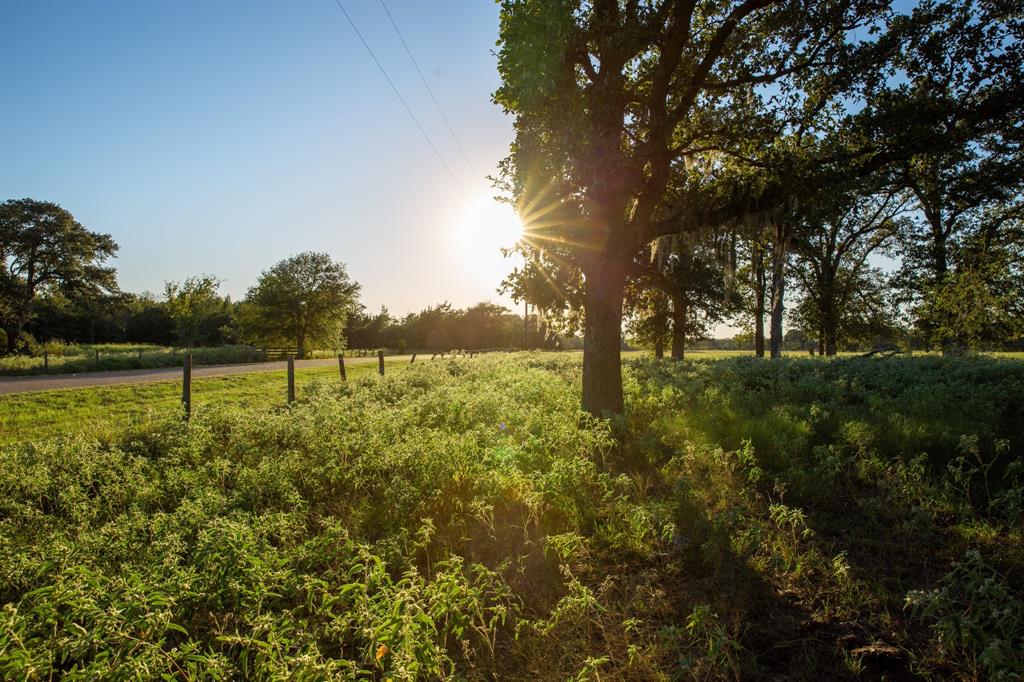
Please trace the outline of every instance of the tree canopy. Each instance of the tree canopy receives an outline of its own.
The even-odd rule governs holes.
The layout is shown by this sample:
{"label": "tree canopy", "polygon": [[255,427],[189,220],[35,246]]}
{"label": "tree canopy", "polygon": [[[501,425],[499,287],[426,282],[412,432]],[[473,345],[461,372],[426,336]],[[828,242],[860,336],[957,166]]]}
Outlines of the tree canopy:
{"label": "tree canopy", "polygon": [[0,317],[7,339],[7,352],[13,352],[17,347],[23,330],[31,315],[33,302],[38,295],[55,292],[85,296],[117,291],[115,270],[104,263],[116,253],[118,247],[110,235],[89,231],[66,210],[54,203],[27,199],[5,201],[0,206]]}
{"label": "tree canopy", "polygon": [[344,265],[336,262],[326,253],[306,252],[283,260],[261,274],[256,284],[247,291],[243,327],[247,335],[265,341],[295,343],[299,357],[303,357],[309,345],[317,343],[336,348],[341,347],[343,340],[342,333],[347,315],[354,309],[360,286],[349,279]]}
{"label": "tree canopy", "polygon": [[[527,223],[528,249],[545,250],[544,258],[582,274],[585,341],[582,407],[595,414],[622,412],[620,356],[623,290],[637,254],[655,238],[721,223],[763,208],[770,193],[763,178],[754,181],[762,187],[737,195],[735,182],[717,183],[728,158],[745,158],[795,110],[818,107],[839,93],[824,84],[848,85],[847,66],[854,59],[857,46],[849,39],[859,27],[870,31],[885,15],[886,3],[851,0],[829,0],[815,3],[757,0],[726,2],[653,2],[504,0],[498,54],[502,83],[494,99],[515,116],[516,139],[504,167],[507,186],[516,198]],[[765,96],[767,86],[776,88],[777,96]]]}

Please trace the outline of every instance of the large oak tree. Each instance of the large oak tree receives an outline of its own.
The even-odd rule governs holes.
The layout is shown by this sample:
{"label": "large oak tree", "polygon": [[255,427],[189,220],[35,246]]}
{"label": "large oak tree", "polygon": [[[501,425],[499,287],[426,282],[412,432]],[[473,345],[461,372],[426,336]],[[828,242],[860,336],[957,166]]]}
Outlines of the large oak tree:
{"label": "large oak tree", "polygon": [[92,297],[117,290],[115,270],[104,263],[116,253],[118,247],[110,235],[92,232],[79,223],[69,211],[54,203],[27,199],[5,201],[0,206],[0,321],[6,334],[6,353],[16,351],[23,329],[31,317],[33,301],[41,294],[59,292],[67,296]]}
{"label": "large oak tree", "polygon": [[284,341],[296,344],[299,358],[303,357],[310,343],[324,343],[336,347],[340,345],[346,317],[354,308],[360,285],[349,279],[344,265],[336,262],[326,253],[304,252],[281,261],[261,274],[256,284],[248,290],[243,309],[243,323],[249,335],[267,341]]}
{"label": "large oak tree", "polygon": [[723,168],[723,159],[743,158],[778,120],[771,110],[793,106],[805,84],[818,87],[854,49],[848,39],[856,28],[877,24],[887,4],[865,0],[826,0],[814,3],[780,0],[707,1],[689,0],[639,1],[504,0],[502,7],[498,57],[502,83],[494,99],[515,117],[516,140],[503,170],[527,226],[528,241],[561,271],[579,273],[584,314],[583,408],[593,414],[620,413],[623,409],[620,353],[624,287],[638,253],[656,238],[718,224],[755,209],[750,198],[758,192],[736,195],[708,182]]}

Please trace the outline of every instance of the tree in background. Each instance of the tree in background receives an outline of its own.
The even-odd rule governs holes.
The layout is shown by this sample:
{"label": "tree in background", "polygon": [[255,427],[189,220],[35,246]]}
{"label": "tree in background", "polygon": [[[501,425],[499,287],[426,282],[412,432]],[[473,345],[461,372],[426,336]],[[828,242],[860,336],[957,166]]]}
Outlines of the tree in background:
{"label": "tree in background", "polygon": [[[919,330],[945,350],[968,345],[968,337],[977,338],[977,328],[960,339],[957,330],[970,306],[962,292],[972,290],[996,308],[999,296],[987,291],[984,278],[998,278],[1003,268],[979,259],[984,243],[998,244],[1001,232],[1019,212],[1024,159],[1021,121],[1024,117],[1024,29],[1017,4],[981,0],[920,3],[906,20],[909,37],[895,62],[901,77],[882,81],[873,97],[875,105],[862,113],[860,127],[866,139],[885,140],[914,151],[886,167],[893,187],[911,192],[917,210],[915,222],[902,235],[902,265],[900,281]],[[990,308],[979,301],[978,310]]]}
{"label": "tree in background", "polygon": [[733,319],[736,324],[747,331],[739,335],[737,340],[745,344],[749,343],[753,345],[756,357],[765,357],[765,322],[767,282],[766,275],[766,237],[762,234],[749,234],[739,240],[737,251],[738,267],[735,274],[735,290],[737,301]]}
{"label": "tree in background", "polygon": [[247,336],[267,342],[282,342],[295,343],[300,357],[304,357],[307,347],[312,344],[323,344],[329,347],[340,348],[344,346],[343,332],[346,318],[355,307],[360,285],[349,279],[344,264],[334,262],[327,253],[305,252],[284,260],[263,272],[255,285],[248,290],[244,304],[243,327]]}
{"label": "tree in background", "polygon": [[998,229],[983,229],[951,251],[949,258],[950,270],[943,279],[921,292],[921,302],[913,311],[919,329],[925,332],[930,343],[945,350],[999,348],[1018,342],[1024,334],[1024,223],[1016,207],[1009,216],[1004,207],[995,215],[982,216],[983,227],[999,222]]}
{"label": "tree in background", "polygon": [[731,285],[732,269],[728,245],[723,242],[728,236],[690,234],[665,237],[655,242],[650,255],[642,260],[636,276],[627,288],[626,307],[628,311],[629,329],[638,342],[655,346],[656,357],[661,357],[658,344],[670,339],[672,359],[684,359],[686,340],[705,337],[713,324],[721,321],[737,307],[738,299]]}
{"label": "tree in background", "polygon": [[725,253],[726,244],[717,243],[712,235],[667,236],[658,242],[663,246],[661,270],[664,275],[655,284],[661,286],[671,301],[672,340],[671,355],[674,359],[683,359],[687,339],[701,338],[707,334],[713,324],[721,321],[737,307],[737,299],[728,280],[732,273],[726,270],[732,266],[727,262],[729,254]]}
{"label": "tree in background", "polygon": [[641,347],[653,347],[656,359],[664,357],[664,349],[671,341],[671,324],[672,306],[669,297],[663,290],[634,280],[629,283],[626,289],[624,305],[626,311],[626,332],[631,343]]}
{"label": "tree in background", "polygon": [[218,293],[220,282],[210,274],[188,278],[182,283],[172,281],[165,284],[165,298],[167,311],[173,323],[175,336],[180,345],[190,347],[214,344],[221,340],[220,329],[225,322],[230,322],[230,302],[222,298]]}
{"label": "tree in background", "polygon": [[33,303],[39,295],[60,292],[66,297],[96,295],[117,290],[115,269],[103,264],[115,254],[118,248],[110,235],[91,232],[79,223],[72,214],[55,203],[23,199],[5,201],[0,206],[0,321],[6,333],[6,353],[16,352],[24,328],[31,318]]}
{"label": "tree in background", "polygon": [[351,348],[366,349],[397,347],[399,341],[406,340],[400,333],[397,320],[391,316],[387,308],[383,305],[377,314],[372,316],[365,313],[365,307],[359,305],[347,316],[344,331],[347,346]]}
{"label": "tree in background", "polygon": [[132,342],[162,345],[170,345],[175,337],[175,324],[166,304],[158,299],[154,294],[147,292],[132,296],[128,303],[128,315],[125,321],[125,339]]}
{"label": "tree in background", "polygon": [[840,337],[857,332],[861,335],[885,318],[887,284],[882,276],[869,265],[868,257],[892,244],[905,220],[907,197],[897,193],[869,194],[864,197],[852,192],[819,198],[819,202],[805,213],[804,219],[811,226],[800,231],[794,250],[795,261],[792,268],[802,295],[795,317],[800,319],[799,326],[809,338],[818,338],[819,354],[835,356]]}
{"label": "tree in background", "polygon": [[513,340],[519,332],[517,318],[511,314],[509,310],[503,306],[487,302],[480,302],[464,311],[458,320],[454,335],[457,347],[467,349],[507,348],[513,345]]}

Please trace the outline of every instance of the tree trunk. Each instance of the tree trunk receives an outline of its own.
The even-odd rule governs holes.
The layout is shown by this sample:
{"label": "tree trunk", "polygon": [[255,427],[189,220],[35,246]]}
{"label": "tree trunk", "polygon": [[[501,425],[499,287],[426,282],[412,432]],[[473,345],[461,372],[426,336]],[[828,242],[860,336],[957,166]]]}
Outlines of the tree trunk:
{"label": "tree trunk", "polygon": [[828,309],[822,319],[822,336],[824,344],[824,351],[827,356],[835,356],[837,351],[837,342],[838,330],[837,317],[834,310]]}
{"label": "tree trunk", "polygon": [[775,229],[775,237],[773,241],[771,291],[770,327],[771,334],[770,353],[772,358],[780,358],[782,350],[785,276],[785,266],[787,254],[786,243],[787,232],[782,225],[777,225]]}
{"label": "tree trunk", "polygon": [[655,358],[660,359],[664,357],[664,343],[660,338],[655,340],[654,350]]}
{"label": "tree trunk", "polygon": [[685,302],[681,297],[673,297],[673,314],[671,357],[676,360],[683,360],[685,352],[686,324],[686,314],[687,310]]}
{"label": "tree trunk", "polygon": [[299,335],[297,341],[297,357],[302,360],[305,356],[305,335]]}
{"label": "tree trunk", "polygon": [[825,355],[825,336],[824,327],[820,326],[818,332],[818,353],[821,357]]}
{"label": "tree trunk", "polygon": [[6,354],[12,354],[16,351],[18,338],[20,337],[20,328],[13,326],[4,328],[6,336]]}
{"label": "tree trunk", "polygon": [[765,311],[765,277],[763,257],[763,252],[758,244],[754,248],[753,264],[754,274],[755,315],[754,324],[754,340],[756,357],[764,357],[765,349],[764,317]]}
{"label": "tree trunk", "polygon": [[607,258],[599,258],[585,270],[583,375],[582,380],[582,408],[594,416],[603,417],[623,413],[623,401],[621,367],[621,330],[624,289],[626,276],[624,268]]}

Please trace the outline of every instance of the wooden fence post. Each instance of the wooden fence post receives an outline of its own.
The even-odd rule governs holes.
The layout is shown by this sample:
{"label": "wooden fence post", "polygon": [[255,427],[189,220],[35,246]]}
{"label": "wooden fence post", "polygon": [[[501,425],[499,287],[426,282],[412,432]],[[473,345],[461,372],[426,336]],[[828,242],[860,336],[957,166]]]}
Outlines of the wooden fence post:
{"label": "wooden fence post", "polygon": [[294,363],[294,358],[290,353],[287,357],[288,390],[288,404],[295,402],[295,386]]}
{"label": "wooden fence post", "polygon": [[414,352],[410,361],[410,364],[413,364],[415,361],[417,355],[418,354]]}
{"label": "wooden fence post", "polygon": [[100,362],[100,354],[99,349],[95,350],[95,362],[97,367],[99,366]]}
{"label": "wooden fence post", "polygon": [[191,353],[185,353],[183,360],[183,387],[182,400],[184,407],[186,420],[190,419],[191,405],[191,378],[192,358]]}
{"label": "wooden fence post", "polygon": [[48,352],[44,350],[44,371],[48,371]]}
{"label": "wooden fence post", "polygon": [[385,373],[384,360],[384,351],[379,349],[378,354],[379,374],[383,377]]}
{"label": "wooden fence post", "polygon": [[138,351],[138,359],[141,360],[142,358],[143,353],[143,349],[139,348]]}
{"label": "wooden fence post", "polygon": [[347,379],[344,361],[344,353],[338,354],[338,359],[340,375],[342,381],[347,381]]}

